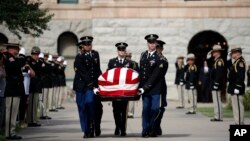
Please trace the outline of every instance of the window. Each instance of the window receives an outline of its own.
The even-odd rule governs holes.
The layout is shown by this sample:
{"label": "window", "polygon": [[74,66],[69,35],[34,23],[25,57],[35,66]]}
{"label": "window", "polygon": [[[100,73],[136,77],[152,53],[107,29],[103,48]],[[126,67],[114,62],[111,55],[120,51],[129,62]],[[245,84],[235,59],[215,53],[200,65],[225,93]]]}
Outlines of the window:
{"label": "window", "polygon": [[78,2],[78,0],[57,0],[57,4],[58,2],[59,4],[61,3],[64,4],[62,3],[69,4],[77,4]]}

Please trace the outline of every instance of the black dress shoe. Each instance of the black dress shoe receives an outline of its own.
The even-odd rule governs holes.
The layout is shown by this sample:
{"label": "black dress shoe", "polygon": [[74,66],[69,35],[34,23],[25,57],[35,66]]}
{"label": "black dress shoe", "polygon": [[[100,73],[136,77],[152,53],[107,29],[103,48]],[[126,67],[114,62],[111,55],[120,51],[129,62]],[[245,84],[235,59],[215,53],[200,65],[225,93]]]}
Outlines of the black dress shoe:
{"label": "black dress shoe", "polygon": [[176,109],[183,109],[185,107],[181,106],[177,106]]}
{"label": "black dress shoe", "polygon": [[147,132],[143,132],[142,135],[143,138],[149,137],[148,133]]}
{"label": "black dress shoe", "polygon": [[84,138],[90,138],[90,134],[89,133],[85,133],[83,137]]}
{"label": "black dress shoe", "polygon": [[162,131],[160,127],[159,129],[156,130],[156,134],[161,136],[162,135]]}
{"label": "black dress shoe", "polygon": [[100,129],[96,129],[95,132],[95,136],[97,137],[101,135],[101,130]]}
{"label": "black dress shoe", "polygon": [[6,140],[21,140],[23,138],[20,136],[15,135],[7,137],[6,136]]}
{"label": "black dress shoe", "polygon": [[190,112],[190,111],[185,114],[196,114],[196,112]]}
{"label": "black dress shoe", "polygon": [[127,135],[126,132],[121,132],[121,135],[119,136],[126,136]]}
{"label": "black dress shoe", "polygon": [[148,134],[150,135],[148,136],[153,137],[157,137],[157,134],[154,132],[152,132]]}
{"label": "black dress shoe", "polygon": [[222,122],[224,120],[214,118],[209,121],[213,122]]}
{"label": "black dress shoe", "polygon": [[114,135],[119,136],[120,135],[120,131],[119,128],[116,128],[114,134]]}
{"label": "black dress shoe", "polygon": [[47,116],[41,116],[40,118],[41,120],[45,120],[50,119],[48,120],[53,119],[51,117]]}
{"label": "black dress shoe", "polygon": [[40,127],[41,125],[42,124],[34,123],[28,123],[28,127]]}
{"label": "black dress shoe", "polygon": [[58,110],[56,109],[50,109],[49,112],[58,112]]}
{"label": "black dress shoe", "polygon": [[65,108],[61,106],[62,107],[58,107],[57,109],[64,110]]}

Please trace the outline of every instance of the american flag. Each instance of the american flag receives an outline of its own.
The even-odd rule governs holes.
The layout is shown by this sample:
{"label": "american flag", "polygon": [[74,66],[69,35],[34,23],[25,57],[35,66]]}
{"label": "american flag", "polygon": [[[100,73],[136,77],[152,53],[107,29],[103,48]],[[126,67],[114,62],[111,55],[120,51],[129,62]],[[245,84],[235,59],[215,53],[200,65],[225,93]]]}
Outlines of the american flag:
{"label": "american flag", "polygon": [[138,89],[139,83],[139,74],[135,70],[128,68],[113,68],[115,69],[108,70],[104,73],[98,78],[99,90],[100,96],[103,97],[126,97],[137,96]]}

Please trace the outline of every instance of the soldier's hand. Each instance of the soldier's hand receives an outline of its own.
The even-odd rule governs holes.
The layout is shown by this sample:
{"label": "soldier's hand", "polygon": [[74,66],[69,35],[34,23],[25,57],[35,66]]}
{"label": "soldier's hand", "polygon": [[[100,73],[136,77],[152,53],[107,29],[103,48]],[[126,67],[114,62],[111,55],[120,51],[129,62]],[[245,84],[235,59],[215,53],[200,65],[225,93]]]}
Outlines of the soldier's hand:
{"label": "soldier's hand", "polygon": [[52,61],[52,55],[49,55],[48,60],[48,61]]}
{"label": "soldier's hand", "polygon": [[99,89],[98,88],[94,88],[93,91],[95,95],[99,95]]}
{"label": "soldier's hand", "polygon": [[25,55],[25,49],[24,48],[20,48],[19,54]]}
{"label": "soldier's hand", "polygon": [[180,82],[180,85],[183,86],[185,84],[182,82]]}
{"label": "soldier's hand", "polygon": [[144,93],[144,89],[143,88],[139,88],[138,91],[138,95],[142,95]]}
{"label": "soldier's hand", "polygon": [[237,95],[241,92],[237,89],[234,89],[234,94],[238,94]]}
{"label": "soldier's hand", "polygon": [[218,90],[218,86],[214,85],[213,88],[216,90]]}
{"label": "soldier's hand", "polygon": [[193,90],[194,88],[194,86],[189,86],[191,87],[189,88]]}
{"label": "soldier's hand", "polygon": [[207,55],[207,59],[211,58],[212,54],[211,56],[211,52],[208,52]]}

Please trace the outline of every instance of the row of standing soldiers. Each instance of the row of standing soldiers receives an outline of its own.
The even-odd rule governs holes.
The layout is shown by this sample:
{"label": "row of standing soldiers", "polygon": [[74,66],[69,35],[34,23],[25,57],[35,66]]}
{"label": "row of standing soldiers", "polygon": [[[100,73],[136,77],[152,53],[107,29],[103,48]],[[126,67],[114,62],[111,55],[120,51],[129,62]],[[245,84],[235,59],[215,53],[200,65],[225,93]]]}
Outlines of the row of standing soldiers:
{"label": "row of standing soldiers", "polygon": [[17,135],[15,131],[17,119],[22,127],[28,126],[29,127],[37,127],[41,126],[38,119],[52,119],[48,115],[48,111],[55,112],[59,109],[65,109],[62,105],[66,92],[66,86],[65,69],[67,64],[63,57],[59,57],[56,55],[52,56],[46,53],[45,54],[41,53],[40,47],[33,47],[30,56],[25,56],[25,48],[20,48],[19,44],[8,43],[1,45],[7,48],[1,54],[2,58],[1,59],[4,67],[6,84],[4,88],[5,106],[5,131],[6,139],[15,140],[23,139],[22,137]]}
{"label": "row of standing soldiers", "polygon": [[[126,49],[129,45],[124,42],[120,42],[115,45],[117,49],[117,57],[110,59],[107,68],[108,70],[119,67],[131,68],[139,72],[140,82],[138,95],[142,95],[143,104],[142,119],[142,137],[155,137],[162,134],[160,125],[163,114],[167,105],[166,97],[167,89],[165,77],[168,67],[168,61],[162,54],[164,42],[158,39],[158,35],[154,34],[150,34],[145,37],[148,47],[147,51],[142,52],[139,65],[135,62],[127,58],[126,57]],[[76,101],[78,109],[81,127],[84,134],[83,138],[87,138],[101,135],[101,129],[100,127],[103,110],[100,98],[98,94],[99,91],[98,86],[98,78],[101,74],[99,53],[92,49],[92,45],[93,37],[89,36],[85,36],[80,39],[81,40],[77,45],[80,49],[81,52],[76,56],[74,64],[75,75],[73,89],[76,93]],[[126,136],[126,130],[127,110],[128,100],[123,100],[115,101],[115,99],[112,103],[115,123],[116,127],[113,135],[122,136]]]}
{"label": "row of standing soldiers", "polygon": [[[209,68],[204,67],[204,72],[210,70],[210,78],[207,86],[212,92],[212,97],[214,108],[214,118],[211,119],[212,122],[218,122],[223,121],[223,115],[221,97],[221,91],[223,90],[224,78],[225,74],[227,74],[228,85],[227,88],[227,92],[230,96],[232,101],[232,105],[235,122],[237,124],[244,124],[244,113],[243,96],[245,93],[245,80],[246,66],[244,58],[242,56],[242,48],[237,46],[232,47],[226,62],[223,59],[221,55],[224,50],[221,46],[216,44],[208,54],[207,57],[207,62],[212,62],[212,66]],[[194,54],[189,54],[187,58],[188,63],[185,67],[184,63],[184,56],[178,56],[176,64],[176,76],[175,83],[177,86],[177,90],[178,92],[180,105],[176,108],[180,109],[185,107],[184,85],[186,89],[188,106],[189,110],[186,114],[195,114],[197,106],[197,93],[196,88],[198,84],[198,73],[197,67],[195,64],[195,58]],[[250,76],[250,70],[248,70],[248,76]],[[248,85],[250,85],[249,81],[250,77],[248,77]]]}

